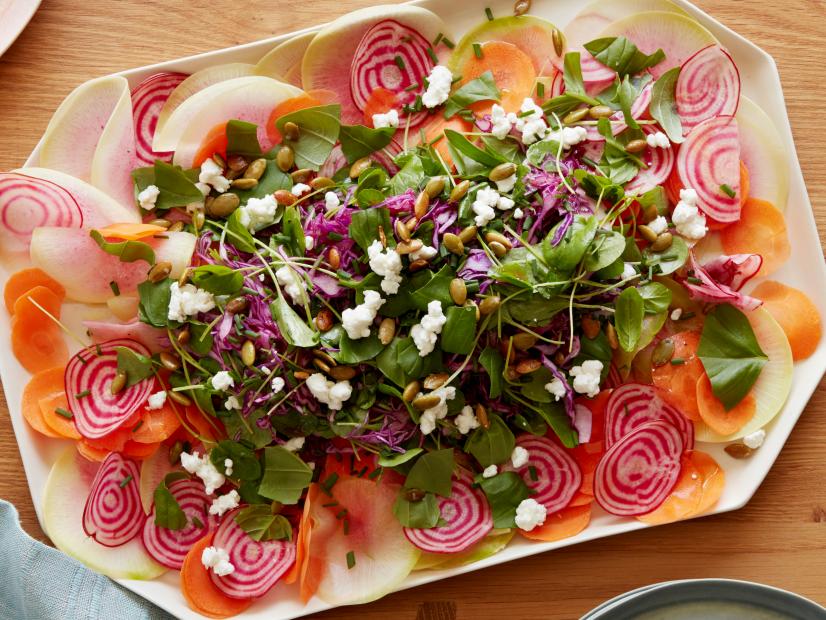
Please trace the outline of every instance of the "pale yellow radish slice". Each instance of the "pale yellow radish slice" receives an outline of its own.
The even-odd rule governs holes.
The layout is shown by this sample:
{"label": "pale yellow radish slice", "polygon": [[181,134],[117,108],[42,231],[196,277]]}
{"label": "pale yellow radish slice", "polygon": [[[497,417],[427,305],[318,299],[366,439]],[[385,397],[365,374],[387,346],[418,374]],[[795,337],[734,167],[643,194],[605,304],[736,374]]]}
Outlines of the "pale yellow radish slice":
{"label": "pale yellow radish slice", "polygon": [[137,296],[123,295],[110,298],[106,302],[108,307],[112,314],[118,319],[125,322],[136,318],[138,314],[139,299]]}
{"label": "pale yellow radish slice", "polygon": [[[173,113],[183,102],[196,93],[212,85],[231,79],[255,75],[255,65],[244,63],[228,63],[219,65],[214,65],[193,73],[177,86],[165,103],[159,114],[155,131],[155,136],[159,135]],[[153,139],[153,150],[157,150],[157,144]]]}
{"label": "pale yellow radish slice", "polygon": [[749,172],[749,196],[770,202],[783,212],[786,208],[789,190],[789,161],[788,152],[771,118],[753,101],[742,95],[736,117],[738,125],[741,149],[741,158]]}
{"label": "pale yellow radish slice", "polygon": [[47,480],[43,498],[43,516],[46,533],[57,548],[94,570],[115,579],[153,579],[164,573],[167,569],[153,561],[145,550],[139,536],[119,547],[107,547],[98,543],[83,531],[83,510],[99,463],[90,462],[79,455],[73,445],[66,449],[54,464]]}
{"label": "pale yellow radish slice", "polygon": [[305,52],[317,32],[312,31],[297,35],[279,44],[259,60],[255,67],[256,74],[275,78],[299,87],[302,85],[301,78],[301,65]]}
{"label": "pale yellow radish slice", "polygon": [[606,28],[610,23],[637,13],[652,11],[663,11],[686,15],[684,11],[675,4],[667,0],[598,0],[585,6],[564,28],[565,39],[570,48],[576,48],[596,38],[595,34]]}
{"label": "pale yellow radish slice", "polygon": [[165,445],[161,445],[159,449],[152,455],[144,460],[141,465],[140,476],[140,493],[143,506],[146,513],[149,514],[152,508],[154,491],[167,474],[180,467],[171,466],[169,461],[170,457],[169,447]]}
{"label": "pale yellow radish slice", "polygon": [[751,391],[756,401],[756,410],[753,419],[737,432],[727,436],[720,435],[701,422],[695,423],[696,441],[707,442],[729,442],[743,437],[765,426],[781,411],[790,392],[793,372],[793,361],[789,343],[781,327],[765,309],[759,308],[746,314],[761,348],[769,359],[763,368]]}

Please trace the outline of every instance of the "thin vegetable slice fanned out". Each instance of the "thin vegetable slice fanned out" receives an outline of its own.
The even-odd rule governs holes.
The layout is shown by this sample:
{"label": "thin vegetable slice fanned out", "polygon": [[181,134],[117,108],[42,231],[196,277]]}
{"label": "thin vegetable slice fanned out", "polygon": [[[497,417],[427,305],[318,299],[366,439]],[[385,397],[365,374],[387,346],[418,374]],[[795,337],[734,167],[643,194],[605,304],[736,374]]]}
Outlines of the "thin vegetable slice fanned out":
{"label": "thin vegetable slice fanned out", "polygon": [[136,162],[138,166],[151,166],[157,158],[169,162],[172,158],[172,152],[158,152],[152,150],[152,142],[160,113],[172,93],[188,76],[183,73],[157,73],[143,80],[131,93],[136,139]]}
{"label": "thin vegetable slice fanned out", "polygon": [[788,199],[790,180],[789,152],[784,140],[780,135],[773,120],[753,101],[741,95],[736,117],[738,125],[740,141],[740,157],[749,174],[749,197],[761,199],[770,202],[781,211],[785,211]]}
{"label": "thin vegetable slice fanned out", "polygon": [[276,46],[258,61],[254,69],[256,74],[274,78],[301,88],[301,68],[303,56],[310,43],[317,33],[312,31],[294,36]]}
{"label": "thin vegetable slice fanned out", "polygon": [[683,434],[685,449],[692,449],[694,442],[694,427],[691,421],[664,400],[655,386],[636,383],[627,383],[613,390],[606,404],[605,415],[605,441],[608,448],[629,434],[636,428],[648,422],[659,420],[664,420],[676,427]]}
{"label": "thin vegetable slice fanned out", "polygon": [[516,471],[533,493],[531,497],[546,508],[549,515],[566,507],[579,489],[582,482],[582,474],[578,465],[569,452],[547,437],[539,437],[529,434],[524,434],[517,437],[516,445],[528,450],[528,460],[527,464],[515,470],[509,465],[502,469]]}
{"label": "thin vegetable slice fanned out", "polygon": [[729,53],[719,45],[714,44],[702,49],[684,63],[678,77],[675,90],[675,99],[683,130],[683,136],[687,134],[702,121],[719,116],[733,116],[738,109],[740,96],[740,78],[738,69]]}
{"label": "thin vegetable slice fanned out", "polygon": [[[664,183],[672,172],[676,159],[673,144],[665,148],[654,148],[648,147],[640,156],[648,167],[641,169],[638,173],[624,188],[627,195],[642,194]],[[646,135],[657,133],[659,130],[650,125],[644,125],[640,127]]]}
{"label": "thin vegetable slice fanned out", "polygon": [[474,488],[472,478],[466,474],[459,474],[454,476],[450,497],[437,497],[441,517],[447,524],[431,528],[405,528],[404,533],[408,540],[421,550],[432,553],[456,553],[464,551],[484,538],[493,528],[493,520],[492,513],[485,494],[478,488]]}
{"label": "thin vegetable slice fanned out", "polygon": [[296,545],[294,541],[281,540],[259,541],[254,540],[236,523],[235,518],[241,509],[237,509],[224,515],[221,523],[215,532],[213,545],[226,551],[234,568],[233,572],[227,575],[220,576],[211,571],[210,576],[216,587],[229,597],[242,600],[257,598],[266,594],[295,563],[296,555]]}
{"label": "thin vegetable slice fanned out", "polygon": [[108,547],[118,547],[135,538],[142,528],[145,517],[139,493],[139,466],[132,460],[113,452],[102,463],[92,483],[83,513],[83,530],[99,543]]}
{"label": "thin vegetable slice fanned out", "polygon": [[154,379],[145,379],[131,386],[126,387],[116,394],[112,394],[111,384],[118,370],[117,359],[117,347],[125,347],[140,355],[149,356],[148,350],[135,341],[124,339],[111,341],[83,349],[70,359],[67,365],[64,377],[65,388],[69,406],[78,431],[84,438],[94,439],[103,437],[115,430],[131,419],[145,403],[154,386]]}
{"label": "thin vegetable slice fanned out", "polygon": [[622,516],[635,516],[649,513],[661,505],[669,495],[676,484],[680,475],[681,465],[680,459],[685,449],[685,443],[683,433],[673,425],[663,420],[644,423],[614,444],[603,456],[596,470],[594,484],[595,498],[602,508],[611,514]]}

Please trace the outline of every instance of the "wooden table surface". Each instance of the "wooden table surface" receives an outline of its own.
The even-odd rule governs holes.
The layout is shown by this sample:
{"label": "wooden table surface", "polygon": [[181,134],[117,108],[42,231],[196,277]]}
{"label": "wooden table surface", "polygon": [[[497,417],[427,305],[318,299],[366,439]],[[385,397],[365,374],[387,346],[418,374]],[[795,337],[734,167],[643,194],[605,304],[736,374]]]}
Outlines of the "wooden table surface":
{"label": "wooden table surface", "polygon": [[[393,595],[371,605],[320,614],[319,618],[475,619],[520,618],[573,619],[617,593],[658,581],[684,578],[719,577],[754,580],[793,590],[826,605],[826,427],[820,417],[826,415],[826,388],[821,384],[771,473],[750,504],[738,512],[623,535],[552,552]],[[0,171],[20,166],[34,147],[55,108],[71,89],[83,81],[103,74],[251,41],[323,22],[350,9],[375,4],[377,0],[117,0],[45,0],[30,25],[0,61]],[[826,158],[823,146],[826,91],[821,43],[826,37],[826,5],[823,0],[785,0],[781,2],[734,0],[696,0],[698,5],[772,54],[779,65],[796,144],[823,241],[826,230]],[[17,505],[25,530],[44,541],[29,496],[5,403],[0,399],[0,496]]]}

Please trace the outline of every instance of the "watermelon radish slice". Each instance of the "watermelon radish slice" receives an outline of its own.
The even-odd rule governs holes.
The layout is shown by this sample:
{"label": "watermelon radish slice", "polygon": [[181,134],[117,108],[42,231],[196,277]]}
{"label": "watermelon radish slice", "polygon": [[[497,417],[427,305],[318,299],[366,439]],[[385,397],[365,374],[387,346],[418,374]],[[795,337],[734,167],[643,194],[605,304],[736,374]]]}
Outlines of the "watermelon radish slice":
{"label": "watermelon radish slice", "polygon": [[256,74],[274,78],[301,88],[301,66],[303,57],[310,43],[317,33],[312,31],[294,36],[278,45],[258,61],[255,67]]}
{"label": "watermelon radish slice", "polygon": [[640,426],[649,422],[660,420],[668,422],[682,433],[686,449],[692,449],[694,444],[694,428],[692,422],[660,396],[657,388],[651,385],[635,383],[627,383],[613,390],[606,404],[605,415],[605,446],[609,448]]}
{"label": "watermelon radish slice", "polygon": [[736,116],[740,139],[740,158],[747,168],[749,175],[749,196],[769,201],[782,211],[786,209],[790,183],[788,150],[773,121],[755,102],[741,95],[740,104]]}
{"label": "watermelon radish slice", "polygon": [[740,78],[738,69],[729,53],[722,47],[715,44],[702,49],[684,63],[679,74],[675,90],[675,99],[683,130],[683,135],[687,135],[700,122],[718,116],[731,116],[735,114],[739,105],[740,91]]}
{"label": "watermelon radish slice", "polygon": [[[127,263],[121,262],[118,257],[103,252],[90,236],[88,229],[78,229],[44,227],[35,229],[32,238],[30,253],[32,262],[66,288],[67,298],[88,303],[103,303],[112,296],[111,282],[117,283],[121,293],[127,295],[135,292],[138,284],[144,281],[149,267],[142,261]],[[177,278],[189,264],[195,247],[196,237],[188,232],[167,233],[166,239],[152,239],[147,241],[154,249],[157,261],[169,261],[172,265],[171,278]],[[67,260],[72,264],[72,269],[66,269]]]}
{"label": "watermelon radish slice", "polygon": [[717,282],[738,291],[748,282],[757,275],[763,263],[763,257],[758,254],[738,254],[736,255],[721,255],[701,266],[706,273]]}
{"label": "watermelon radish slice", "polygon": [[624,36],[636,45],[639,50],[649,55],[662,48],[666,59],[648,70],[656,79],[668,70],[681,65],[698,51],[710,45],[718,43],[715,37],[691,17],[672,12],[656,11],[648,11],[629,16],[614,22],[607,26],[596,38]]}
{"label": "watermelon radish slice", "polygon": [[[311,565],[319,566],[320,573],[317,596],[331,605],[357,604],[373,601],[392,591],[403,582],[415,565],[421,552],[409,542],[393,513],[393,508],[400,486],[386,481],[376,483],[366,478],[340,477],[331,490],[332,498],[320,497],[318,502],[312,502],[309,517],[313,524],[308,552]],[[348,568],[348,556],[351,551],[355,564]],[[346,514],[348,527],[345,535],[343,520]],[[324,506],[334,501],[338,503],[334,506]]]}
{"label": "watermelon radish slice", "polygon": [[439,512],[446,525],[432,528],[404,528],[405,537],[418,548],[426,552],[447,554],[465,551],[482,539],[493,529],[493,519],[491,510],[484,492],[473,486],[473,481],[470,475],[462,473],[454,476],[450,497],[438,497]]}
{"label": "watermelon radish slice", "polygon": [[129,322],[138,316],[139,302],[139,297],[132,295],[122,295],[110,298],[106,302],[107,306],[114,317],[123,322]]}
{"label": "watermelon radish slice", "polygon": [[66,448],[54,464],[48,477],[43,497],[43,522],[47,534],[57,548],[94,570],[115,579],[154,579],[165,572],[166,568],[156,563],[146,552],[139,540],[133,539],[117,548],[107,547],[99,543],[85,533],[83,527],[84,506],[100,465],[83,458],[73,445]]}
{"label": "watermelon radish slice", "polygon": [[142,542],[147,552],[159,563],[169,568],[179,570],[187,553],[192,545],[215,529],[218,525],[215,517],[208,512],[211,501],[205,492],[203,484],[199,481],[182,479],[169,483],[168,488],[187,518],[187,523],[181,530],[173,530],[155,524],[155,508],[154,504],[145,522],[142,534]]}
{"label": "watermelon radish slice", "polygon": [[[740,216],[740,148],[738,126],[735,118],[731,116],[721,116],[701,122],[690,132],[681,146],[677,158],[677,170],[683,187],[692,188],[697,192],[699,198],[698,207],[708,216],[717,222],[728,223],[737,221]],[[726,186],[730,189],[729,194],[722,189]]]}
{"label": "watermelon radish slice", "polygon": [[[742,310],[748,312],[762,306],[762,300],[741,293],[729,286],[716,280],[697,261],[693,251],[690,256],[691,275],[697,280],[687,280],[681,282],[688,292],[692,299],[704,302],[715,303],[729,303]],[[750,269],[755,262],[758,270],[762,264],[762,257],[753,254],[758,260],[751,261]],[[730,275],[723,270],[719,270],[725,278]]]}
{"label": "watermelon radish slice", "polygon": [[293,565],[296,558],[296,545],[294,540],[255,541],[236,523],[235,518],[240,511],[240,507],[225,515],[214,536],[213,546],[226,550],[229,556],[229,561],[236,569],[228,575],[220,576],[210,570],[210,576],[216,587],[229,597],[242,600],[257,598],[266,594]]}
{"label": "watermelon radish slice", "polygon": [[179,468],[170,464],[170,447],[162,444],[156,452],[141,462],[139,491],[144,512],[147,514],[151,512],[154,492],[160,482],[164,479],[166,475]]}
{"label": "watermelon radish slice", "polygon": [[123,545],[135,538],[142,528],[145,517],[141,502],[139,490],[139,469],[135,462],[116,453],[111,453],[101,464],[91,486],[83,513],[83,528],[87,535],[93,537],[98,543],[110,547],[115,547]]}
{"label": "watermelon radish slice", "polygon": [[681,457],[685,449],[684,436],[678,428],[663,420],[656,420],[637,427],[610,447],[598,464],[595,474],[594,485],[595,498],[602,508],[611,514],[622,516],[635,516],[648,513],[654,510],[668,497],[678,480],[681,469]]}
{"label": "watermelon radish slice", "polygon": [[577,463],[569,452],[547,437],[538,437],[531,434],[522,434],[517,439],[516,444],[529,452],[528,463],[518,469],[514,469],[509,463],[501,469],[508,471],[514,471],[520,475],[533,493],[531,497],[539,503],[545,506],[549,515],[567,506],[582,484],[582,473]]}
{"label": "watermelon radish slice", "polygon": [[[304,90],[325,89],[337,93],[337,99],[342,105],[342,123],[363,123],[363,115],[354,97],[362,97],[363,92],[351,94],[352,63],[367,33],[375,26],[387,20],[392,20],[402,28],[411,30],[417,34],[416,41],[433,42],[439,33],[449,34],[449,29],[439,16],[424,8],[406,5],[384,5],[354,11],[328,24],[311,41],[303,57],[301,72]],[[373,67],[374,71],[387,71],[395,81],[400,79],[397,66],[391,56],[388,64],[387,60],[379,67]],[[445,46],[437,46],[436,53],[446,50]]]}
{"label": "watermelon radish slice", "polygon": [[[73,414],[77,430],[83,437],[94,439],[105,436],[118,428],[131,419],[136,412],[144,405],[154,386],[154,379],[146,379],[124,389],[114,396],[109,388],[117,372],[117,347],[126,347],[141,355],[148,356],[150,352],[137,342],[125,339],[118,339],[83,349],[70,359],[65,371],[64,380],[66,393],[70,410]],[[84,397],[78,396],[88,391],[89,395]]]}
{"label": "watermelon radish slice", "polygon": [[760,347],[768,357],[768,361],[764,366],[750,393],[755,397],[756,409],[753,418],[734,434],[727,436],[720,435],[701,422],[695,422],[697,441],[721,443],[737,440],[769,424],[782,409],[790,392],[793,375],[793,363],[790,346],[784,332],[775,319],[762,307],[746,313]]}
{"label": "watermelon radish slice", "polygon": [[[633,195],[642,194],[664,183],[671,174],[676,160],[673,145],[670,145],[666,148],[654,148],[648,147],[640,156],[648,168],[641,169],[638,173],[625,187],[626,194]],[[654,125],[642,125],[642,131],[646,134],[653,134],[659,131]]]}
{"label": "watermelon radish slice", "polygon": [[52,182],[27,176],[19,173],[0,173],[0,246],[9,251],[26,251],[29,247],[33,230],[41,226],[49,226],[79,228],[83,225],[83,213],[74,197],[64,189]]}
{"label": "watermelon radish slice", "polygon": [[656,11],[670,12],[685,15],[684,11],[668,0],[599,0],[586,6],[565,26],[564,33],[566,41],[570,47],[577,48],[594,39],[594,34],[600,32],[613,22],[641,12]]}
{"label": "watermelon radish slice", "polygon": [[136,316],[133,316],[133,320],[124,324],[104,321],[84,321],[83,324],[93,343],[100,343],[115,339],[128,339],[139,343],[153,354],[161,351],[169,347],[169,341],[165,331],[142,322],[138,321]]}
{"label": "watermelon radish slice", "polygon": [[131,93],[133,112],[133,118],[136,134],[136,162],[138,166],[151,166],[158,159],[168,162],[172,159],[172,152],[157,152],[152,150],[152,142],[160,113],[172,93],[189,75],[182,73],[159,73],[150,76],[142,81]]}

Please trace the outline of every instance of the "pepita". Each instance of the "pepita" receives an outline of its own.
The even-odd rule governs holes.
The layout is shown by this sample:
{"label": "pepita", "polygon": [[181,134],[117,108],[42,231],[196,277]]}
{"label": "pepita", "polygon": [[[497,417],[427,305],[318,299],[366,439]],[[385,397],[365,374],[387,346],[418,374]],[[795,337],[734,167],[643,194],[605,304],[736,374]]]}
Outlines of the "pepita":
{"label": "pepita", "polygon": [[295,159],[295,155],[293,149],[287,145],[282,145],[276,156],[276,163],[279,169],[284,172],[290,171],[294,165]]}
{"label": "pepita", "polygon": [[292,141],[297,141],[300,137],[300,129],[298,125],[293,122],[289,121],[284,124],[282,131],[285,138]]}
{"label": "pepita", "polygon": [[442,237],[442,242],[447,250],[452,253],[458,255],[464,255],[464,245],[460,238],[455,234],[451,233],[447,233]]}
{"label": "pepita", "polygon": [[316,190],[326,188],[335,185],[335,181],[328,177],[319,176],[313,179],[308,183],[312,189]]}
{"label": "pepita", "polygon": [[326,351],[319,349],[313,350],[313,356],[324,361],[331,367],[335,367],[337,364],[336,360],[328,353]]}
{"label": "pepita", "polygon": [[396,245],[396,252],[400,255],[405,255],[410,254],[417,251],[421,249],[424,245],[422,241],[418,239],[412,239],[408,241],[402,241]]}
{"label": "pepita", "polygon": [[418,259],[408,264],[408,270],[411,272],[416,272],[427,267],[429,263],[426,259]]}
{"label": "pepita", "polygon": [[235,297],[226,303],[225,310],[231,314],[238,314],[242,313],[246,311],[249,305],[249,300],[245,297]]}
{"label": "pepita", "polygon": [[450,282],[449,290],[451,298],[456,305],[461,306],[464,304],[467,299],[467,287],[465,281],[461,278],[455,278]]}
{"label": "pepita", "polygon": [[564,39],[562,33],[558,29],[554,28],[552,31],[552,42],[554,49],[555,54],[559,57],[561,57],[563,53],[564,49]]}
{"label": "pepita", "polygon": [[529,11],[531,7],[531,0],[516,0],[513,11],[515,16],[519,16],[523,15]]}
{"label": "pepita", "polygon": [[421,501],[426,495],[425,491],[418,489],[406,489],[404,494],[407,501],[414,503]]}
{"label": "pepita", "polygon": [[426,191],[421,191],[418,195],[415,201],[414,206],[414,214],[417,220],[419,220],[425,216],[429,208],[430,204],[430,197]]}
{"label": "pepita", "polygon": [[296,202],[297,198],[289,191],[285,189],[279,189],[274,192],[274,196],[278,204],[286,206],[292,205]]}
{"label": "pepita", "polygon": [[516,368],[517,373],[521,375],[533,373],[542,367],[542,363],[538,360],[534,359],[528,359],[520,361],[517,365]]}
{"label": "pepita", "polygon": [[656,205],[652,204],[645,208],[642,213],[642,222],[646,224],[651,222],[658,217],[659,213],[657,209]]}
{"label": "pepita", "polygon": [[744,459],[750,457],[754,451],[743,443],[734,443],[726,446],[724,449],[727,454],[733,458],[738,459]]}
{"label": "pepita", "polygon": [[205,222],[205,214],[203,210],[197,210],[192,214],[191,218],[192,224],[197,231],[202,228]]}
{"label": "pepita", "polygon": [[526,351],[533,347],[537,343],[537,338],[531,334],[524,332],[520,332],[512,337],[512,343],[514,348],[520,351]]}
{"label": "pepita", "polygon": [[648,145],[646,141],[641,139],[636,139],[628,142],[625,147],[625,151],[632,154],[639,153],[646,149]]}
{"label": "pepita", "polygon": [[338,381],[344,381],[353,379],[357,374],[357,372],[355,368],[348,366],[336,366],[331,369],[329,374],[333,378]]}
{"label": "pepita", "polygon": [[460,231],[458,235],[461,241],[465,244],[467,244],[475,238],[478,230],[476,226],[471,225],[466,227]]}
{"label": "pepita", "polygon": [[216,152],[216,153],[213,154],[212,158],[213,160],[220,168],[225,169],[227,168],[227,165],[224,159],[221,155]]}
{"label": "pepita", "polygon": [[464,198],[468,192],[471,185],[470,181],[466,179],[457,184],[451,191],[449,195],[448,202],[450,203],[454,203],[458,202]]}
{"label": "pepita", "polygon": [[230,171],[239,172],[245,170],[248,165],[247,160],[243,156],[236,154],[232,154],[227,157],[227,166]]}
{"label": "pepita", "polygon": [[181,454],[184,450],[184,444],[180,441],[176,441],[172,446],[169,451],[168,459],[170,465],[176,465],[180,458]]}
{"label": "pepita", "polygon": [[170,399],[181,405],[185,407],[191,406],[192,402],[190,398],[180,392],[172,391],[171,390],[166,393]]}
{"label": "pepita", "polygon": [[416,409],[420,411],[424,411],[432,408],[440,404],[441,400],[441,396],[432,393],[430,394],[425,394],[415,397],[411,404]]}
{"label": "pepita", "polygon": [[179,220],[172,223],[168,229],[167,228],[168,232],[179,232],[183,230],[184,228],[184,222]]}
{"label": "pepita", "polygon": [[410,232],[405,224],[401,220],[397,219],[395,222],[394,227],[396,235],[399,239],[405,242],[411,240]]}
{"label": "pepita", "polygon": [[516,172],[516,165],[511,162],[507,162],[495,166],[491,171],[488,177],[490,181],[495,182],[501,181],[510,177]]}
{"label": "pepita", "polygon": [[179,287],[183,287],[184,285],[188,283],[191,277],[193,269],[192,267],[188,267],[184,269],[178,279],[178,283]]}
{"label": "pepita", "polygon": [[490,428],[490,422],[487,410],[482,404],[477,404],[475,408],[475,413],[478,420],[483,428],[488,429]]}
{"label": "pepita", "polygon": [[479,304],[479,308],[481,315],[486,316],[490,315],[497,311],[501,304],[501,300],[499,296],[491,296],[483,299]]}
{"label": "pepita", "polygon": [[663,251],[671,247],[673,240],[673,235],[668,232],[664,232],[658,236],[651,246],[652,251],[659,252]]}
{"label": "pepita", "polygon": [[615,328],[613,324],[609,322],[606,322],[605,327],[605,331],[606,335],[609,345],[612,350],[616,350],[619,346],[617,333]]}
{"label": "pepita", "polygon": [[387,248],[387,239],[385,231],[383,225],[379,224],[377,228],[378,237],[381,244],[383,248]]}
{"label": "pepita", "polygon": [[419,381],[414,380],[407,384],[404,389],[402,395],[402,400],[405,402],[411,402],[421,390],[421,385]]}
{"label": "pepita", "polygon": [[657,367],[662,366],[669,362],[673,357],[675,350],[675,344],[671,338],[664,338],[656,345],[652,352],[652,364]]}
{"label": "pepita", "polygon": [[386,316],[380,323],[378,333],[380,342],[385,346],[391,344],[396,332],[396,323],[394,319]]}
{"label": "pepita", "polygon": [[251,340],[246,340],[242,345],[240,354],[242,362],[245,366],[249,367],[253,365],[255,361],[256,356],[256,352],[255,345]]}
{"label": "pepita", "polygon": [[588,115],[593,119],[607,118],[611,116],[614,112],[612,108],[608,106],[604,105],[599,105],[591,107],[588,111]]}
{"label": "pepita", "polygon": [[188,325],[181,329],[176,336],[176,342],[182,346],[187,345],[191,338],[191,332]]}
{"label": "pepita", "polygon": [[492,243],[497,242],[509,250],[513,247],[511,243],[506,236],[498,232],[493,231],[486,233],[485,238],[488,243]]}
{"label": "pepita", "polygon": [[584,316],[581,320],[581,326],[583,333],[587,338],[592,340],[597,337],[600,331],[600,325],[599,321],[593,318],[588,316]]}
{"label": "pepita", "polygon": [[638,225],[638,231],[641,237],[646,241],[652,243],[657,240],[658,235],[656,232],[646,225]]}
{"label": "pepita", "polygon": [[164,351],[159,354],[159,359],[164,368],[173,372],[179,369],[181,365],[180,359],[177,355],[172,353],[168,351]]}
{"label": "pepita", "polygon": [[441,387],[446,383],[450,376],[446,373],[434,373],[427,376],[423,382],[423,387],[428,390],[435,390]]}
{"label": "pepita", "polygon": [[431,178],[427,183],[424,190],[432,200],[437,197],[441,195],[445,188],[446,184],[445,178],[441,176]]}
{"label": "pepita", "polygon": [[164,219],[154,219],[149,222],[149,224],[161,227],[167,229],[171,226],[172,223],[168,220]]}
{"label": "pepita", "polygon": [[370,157],[364,157],[354,162],[351,166],[349,170],[349,177],[352,179],[356,179],[365,171],[372,166],[373,162]]}
{"label": "pepita", "polygon": [[151,267],[148,273],[148,278],[151,282],[156,283],[160,282],[165,279],[170,275],[172,267],[171,263],[168,261],[160,261]]}
{"label": "pepita", "polygon": [[341,258],[340,257],[340,253],[335,247],[331,247],[328,252],[328,262],[333,269],[336,270],[340,267]]}
{"label": "pepita", "polygon": [[313,365],[318,369],[325,373],[329,374],[331,367],[327,363],[317,358],[313,360]]}
{"label": "pepita", "polygon": [[488,244],[490,249],[496,256],[500,258],[506,255],[508,251],[507,247],[497,241],[495,241]]}
{"label": "pepita", "polygon": [[253,188],[258,185],[258,180],[253,178],[237,178],[231,182],[231,187],[242,190],[248,190]]}
{"label": "pepita", "polygon": [[320,310],[314,320],[317,328],[322,332],[326,332],[330,330],[333,326],[333,317],[332,312],[328,309],[325,308]]}
{"label": "pepita", "polygon": [[589,112],[588,108],[583,107],[573,110],[564,116],[562,120],[563,124],[570,125],[578,122],[583,120],[587,116]]}
{"label": "pepita", "polygon": [[266,170],[267,164],[267,160],[263,158],[258,158],[250,163],[243,174],[244,178],[248,178],[258,180],[261,178]]}
{"label": "pepita", "polygon": [[240,205],[240,199],[237,194],[227,192],[218,196],[211,200],[206,202],[205,208],[210,217],[215,218],[225,218],[232,214]]}
{"label": "pepita", "polygon": [[308,183],[313,173],[312,169],[303,168],[293,171],[291,174],[291,179],[293,183]]}
{"label": "pepita", "polygon": [[293,373],[296,380],[303,381],[307,380],[311,374],[307,371],[303,370],[298,370]]}
{"label": "pepita", "polygon": [[481,313],[479,308],[477,304],[473,301],[471,300],[467,300],[463,306],[466,307],[471,307],[475,308],[475,317],[477,322],[479,321],[481,317]]}
{"label": "pepita", "polygon": [[110,384],[110,392],[112,395],[116,395],[120,393],[126,386],[127,377],[126,373],[122,371],[118,371],[115,375]]}

